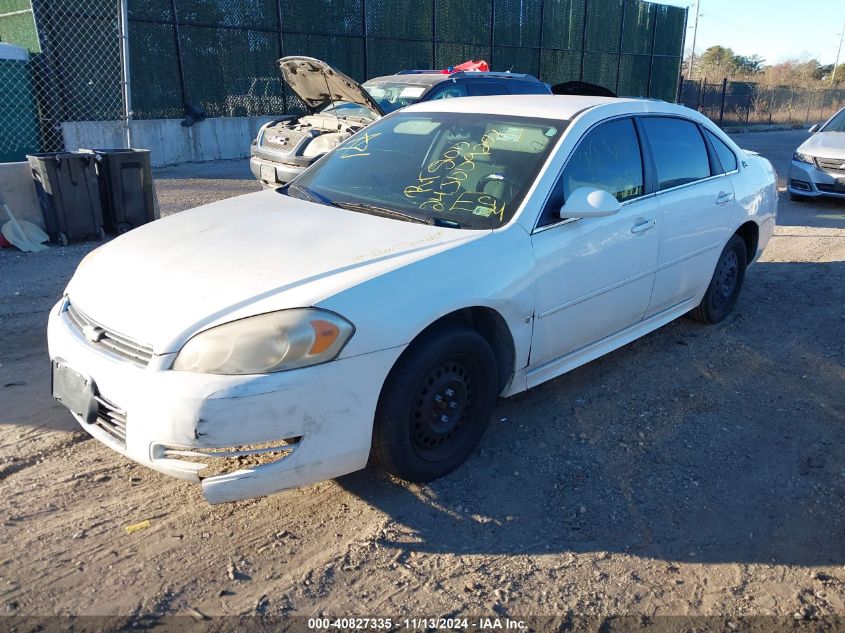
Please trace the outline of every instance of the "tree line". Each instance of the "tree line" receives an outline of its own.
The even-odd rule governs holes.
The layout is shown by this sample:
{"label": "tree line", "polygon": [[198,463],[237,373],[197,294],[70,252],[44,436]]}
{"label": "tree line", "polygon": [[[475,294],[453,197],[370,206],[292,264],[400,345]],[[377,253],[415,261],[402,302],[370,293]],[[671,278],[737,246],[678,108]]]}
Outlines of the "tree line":
{"label": "tree line", "polygon": [[704,78],[714,82],[726,78],[735,81],[750,81],[769,87],[783,86],[795,88],[810,88],[845,87],[845,63],[838,64],[834,78],[834,64],[823,65],[815,58],[795,58],[776,64],[766,64],[764,59],[758,55],[745,56],[736,54],[731,48],[717,45],[708,48],[702,53],[694,57],[688,56],[684,61],[683,73],[686,78],[698,80]]}

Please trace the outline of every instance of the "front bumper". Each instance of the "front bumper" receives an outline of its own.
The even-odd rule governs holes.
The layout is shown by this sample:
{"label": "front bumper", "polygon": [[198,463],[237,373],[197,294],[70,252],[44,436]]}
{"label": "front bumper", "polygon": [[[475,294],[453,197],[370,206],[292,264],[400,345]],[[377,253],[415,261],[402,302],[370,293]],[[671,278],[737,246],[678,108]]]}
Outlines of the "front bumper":
{"label": "front bumper", "polygon": [[787,182],[787,191],[794,195],[813,197],[826,196],[845,199],[845,171],[839,172],[831,172],[823,171],[810,164],[797,161],[792,159]]}
{"label": "front bumper", "polygon": [[[125,444],[96,424],[90,424],[77,417],[82,427],[97,439],[128,458],[167,475],[201,483],[203,493],[211,504],[260,496],[336,477],[365,467],[369,455],[374,414],[382,383],[403,349],[394,348],[306,368],[266,375],[244,376],[220,376],[168,370],[174,355],[156,355],[146,368],[94,347],[67,321],[64,299],[51,310],[48,325],[49,358],[61,360],[77,371],[93,379],[99,396],[122,412],[125,423]],[[207,454],[209,449],[228,449],[272,443],[300,437],[292,452],[286,452],[276,460],[240,468],[216,476],[202,477],[203,463],[180,458],[180,454]],[[213,468],[216,456],[203,460]]]}
{"label": "front bumper", "polygon": [[295,163],[287,162],[273,156],[271,152],[267,152],[259,147],[253,146],[251,151],[250,168],[254,176],[266,187],[276,188],[289,182],[305,171],[313,160],[296,157],[291,158]]}

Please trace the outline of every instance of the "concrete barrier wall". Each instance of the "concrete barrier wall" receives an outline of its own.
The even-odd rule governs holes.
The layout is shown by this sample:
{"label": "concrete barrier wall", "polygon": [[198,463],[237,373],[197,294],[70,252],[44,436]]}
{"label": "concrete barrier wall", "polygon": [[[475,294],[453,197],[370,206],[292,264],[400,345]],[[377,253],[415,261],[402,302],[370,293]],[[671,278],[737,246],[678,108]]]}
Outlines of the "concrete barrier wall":
{"label": "concrete barrier wall", "polygon": [[[182,126],[180,120],[174,119],[133,120],[130,125],[133,147],[151,150],[152,166],[172,165],[188,162],[197,162],[248,157],[251,143],[262,125],[275,117],[263,116],[259,117],[234,117],[206,119],[189,127]],[[123,148],[123,130],[120,123],[97,121],[62,123],[66,149],[70,151],[83,147],[112,148]]]}
{"label": "concrete barrier wall", "polygon": [[[16,162],[12,163],[0,163],[0,202],[6,203],[17,219],[30,221],[45,230],[43,215],[38,201],[28,162]],[[4,210],[0,209],[0,226],[9,219]]]}

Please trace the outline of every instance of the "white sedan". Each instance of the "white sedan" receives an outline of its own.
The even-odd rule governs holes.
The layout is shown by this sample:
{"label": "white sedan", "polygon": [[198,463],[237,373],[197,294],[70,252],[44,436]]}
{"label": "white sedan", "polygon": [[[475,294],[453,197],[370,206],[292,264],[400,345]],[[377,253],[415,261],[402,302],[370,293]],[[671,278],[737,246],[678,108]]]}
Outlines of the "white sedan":
{"label": "white sedan", "polygon": [[788,177],[787,190],[792,198],[799,200],[822,196],[836,197],[845,199],[845,107],[823,124],[810,127],[811,137],[799,146],[793,155]]}
{"label": "white sedan", "polygon": [[777,196],[774,171],[768,160],[739,148],[706,118],[684,107],[650,100],[563,96],[504,96],[424,102],[389,115],[346,141],[287,187],[221,201],[162,219],[123,235],[86,256],[50,316],[48,330],[54,394],[93,436],[127,457],[163,473],[201,483],[204,495],[212,503],[255,497],[341,475],[374,463],[406,480],[425,482],[457,468],[479,443],[498,397],[517,394],[611,351],[687,313],[708,324],[722,321],[737,302],[747,266],[760,256],[775,227]]}

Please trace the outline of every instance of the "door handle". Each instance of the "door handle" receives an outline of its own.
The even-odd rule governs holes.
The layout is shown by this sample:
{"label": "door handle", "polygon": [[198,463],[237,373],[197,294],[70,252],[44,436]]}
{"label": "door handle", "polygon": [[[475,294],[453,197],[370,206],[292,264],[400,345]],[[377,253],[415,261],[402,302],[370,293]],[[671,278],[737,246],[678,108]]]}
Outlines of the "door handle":
{"label": "door handle", "polygon": [[720,192],[716,199],[716,204],[721,205],[726,204],[734,199],[734,194],[726,192]]}
{"label": "door handle", "polygon": [[652,229],[656,226],[656,222],[653,219],[647,220],[640,218],[637,223],[630,229],[631,233],[636,234],[642,234]]}

